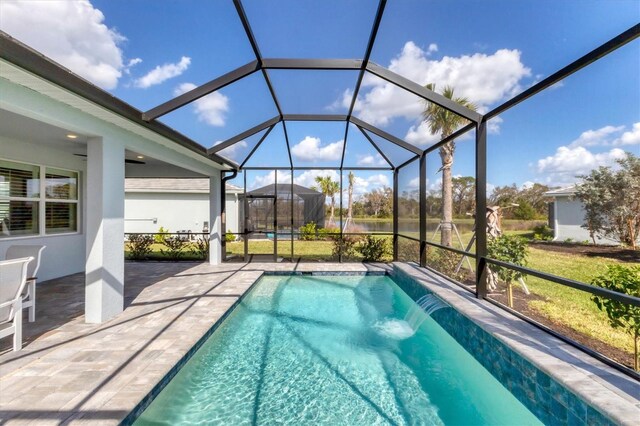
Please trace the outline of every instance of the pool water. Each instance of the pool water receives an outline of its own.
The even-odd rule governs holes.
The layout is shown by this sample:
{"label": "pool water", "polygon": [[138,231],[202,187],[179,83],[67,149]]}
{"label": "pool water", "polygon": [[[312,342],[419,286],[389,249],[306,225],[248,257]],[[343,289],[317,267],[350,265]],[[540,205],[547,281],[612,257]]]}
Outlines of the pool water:
{"label": "pool water", "polygon": [[[540,424],[539,420],[432,319],[416,309],[415,304],[388,276],[265,276],[260,281],[139,417],[135,424],[288,424],[363,425],[386,424],[463,425],[519,425]],[[415,332],[410,324],[420,326]]]}

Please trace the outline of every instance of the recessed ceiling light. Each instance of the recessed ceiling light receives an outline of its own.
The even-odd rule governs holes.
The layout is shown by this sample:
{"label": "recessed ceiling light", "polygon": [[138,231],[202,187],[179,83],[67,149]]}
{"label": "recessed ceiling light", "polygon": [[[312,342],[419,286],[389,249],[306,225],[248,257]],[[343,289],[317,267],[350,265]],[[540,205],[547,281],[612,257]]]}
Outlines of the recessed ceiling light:
{"label": "recessed ceiling light", "polygon": [[144,159],[144,156],[140,155],[136,155],[138,156],[135,158],[140,159]]}
{"label": "recessed ceiling light", "polygon": [[74,134],[67,134],[66,137],[70,139],[76,139],[78,136]]}

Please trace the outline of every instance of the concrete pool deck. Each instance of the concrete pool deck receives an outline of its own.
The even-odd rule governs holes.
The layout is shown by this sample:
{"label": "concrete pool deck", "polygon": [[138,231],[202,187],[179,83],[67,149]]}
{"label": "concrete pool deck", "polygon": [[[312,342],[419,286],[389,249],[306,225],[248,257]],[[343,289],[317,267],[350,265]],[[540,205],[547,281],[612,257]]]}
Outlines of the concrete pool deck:
{"label": "concrete pool deck", "polygon": [[118,424],[236,301],[243,295],[264,271],[364,271],[378,267],[360,264],[302,263],[232,263],[216,266],[200,263],[179,263],[149,262],[125,264],[125,311],[115,318],[102,324],[88,324],[84,322],[84,274],[76,274],[39,284],[36,323],[27,323],[25,314],[23,351],[10,352],[11,338],[0,340],[0,424]]}
{"label": "concrete pool deck", "polygon": [[[115,318],[102,324],[85,324],[84,319],[84,274],[77,274],[39,284],[36,323],[24,323],[24,349],[19,352],[10,352],[11,338],[0,340],[0,424],[116,424],[126,417],[151,390],[194,345],[238,300],[265,271],[379,271],[389,266],[380,265],[321,263],[230,263],[218,266],[199,263],[148,262],[126,264],[125,311]],[[625,380],[610,369],[599,369],[601,376],[593,372],[600,367],[597,361],[528,324],[514,318],[495,307],[469,297],[465,291],[423,270],[400,265],[408,272],[428,282],[429,287],[465,314],[484,321],[485,327],[506,333],[516,337],[528,337],[545,342],[543,351],[533,343],[522,350],[535,359],[547,358],[549,368],[560,372],[564,383],[576,382],[576,372],[581,371],[582,386],[592,387],[594,397],[601,403],[616,405],[611,409],[622,408],[628,414],[640,413],[640,404],[630,394],[639,389],[638,383],[628,379],[622,389],[613,389],[610,379]],[[567,370],[560,361],[568,356],[576,365]],[[458,305],[454,299],[467,299],[466,306]],[[504,320],[505,314],[510,323],[496,323],[496,319]],[[611,398],[603,402],[603,388]]]}

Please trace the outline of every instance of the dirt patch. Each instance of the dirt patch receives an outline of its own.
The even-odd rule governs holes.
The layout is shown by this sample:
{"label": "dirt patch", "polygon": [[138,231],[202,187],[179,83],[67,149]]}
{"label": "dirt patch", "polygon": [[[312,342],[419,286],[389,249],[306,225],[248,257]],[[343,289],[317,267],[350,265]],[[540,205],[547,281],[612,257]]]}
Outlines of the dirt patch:
{"label": "dirt patch", "polygon": [[[543,301],[548,300],[543,297],[533,294],[527,295],[521,290],[515,287],[513,296],[514,310],[559,333],[613,360],[630,368],[633,368],[633,354],[612,346],[606,343],[575,330],[567,325],[553,321],[548,318],[533,308],[529,306],[530,302],[538,300]],[[506,293],[491,293],[488,297],[502,304],[507,305]]]}
{"label": "dirt patch", "polygon": [[636,263],[640,262],[640,250],[635,250],[614,246],[608,246],[566,243],[552,242],[531,242],[530,245],[538,249],[562,253],[580,255],[590,257],[603,257],[618,260],[623,262]]}

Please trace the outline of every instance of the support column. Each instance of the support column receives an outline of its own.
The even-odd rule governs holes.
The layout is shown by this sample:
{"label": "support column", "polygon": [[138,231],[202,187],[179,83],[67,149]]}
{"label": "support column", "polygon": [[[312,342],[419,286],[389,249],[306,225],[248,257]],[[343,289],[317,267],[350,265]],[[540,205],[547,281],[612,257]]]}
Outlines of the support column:
{"label": "support column", "polygon": [[426,154],[424,153],[420,155],[419,162],[419,222],[420,230],[419,228],[420,250],[420,266],[426,266],[427,255],[426,232],[427,225],[426,220],[426,179],[427,181],[426,172]]}
{"label": "support column", "polygon": [[399,213],[398,198],[399,183],[398,178],[399,178],[398,173],[399,175],[398,169],[394,168],[393,173],[393,232],[392,241],[393,247],[393,261],[398,261],[398,234],[399,230],[398,221],[399,221],[398,214]]}
{"label": "support column", "polygon": [[93,138],[87,142],[86,211],[86,238],[85,297],[85,320],[89,323],[100,323],[108,320],[123,311],[124,303],[124,197],[125,157],[124,144],[117,140],[102,138]]}
{"label": "support column", "polygon": [[209,263],[213,265],[217,265],[221,264],[222,258],[222,239],[223,239],[221,222],[222,200],[221,193],[222,195],[221,174],[216,176],[210,176],[209,193],[210,240]]}
{"label": "support column", "polygon": [[479,298],[486,298],[487,294],[487,284],[486,263],[485,258],[487,254],[487,234],[486,203],[487,199],[486,188],[487,152],[486,129],[486,121],[484,119],[476,125],[476,184],[475,188],[476,202],[475,222],[476,230],[476,296]]}

